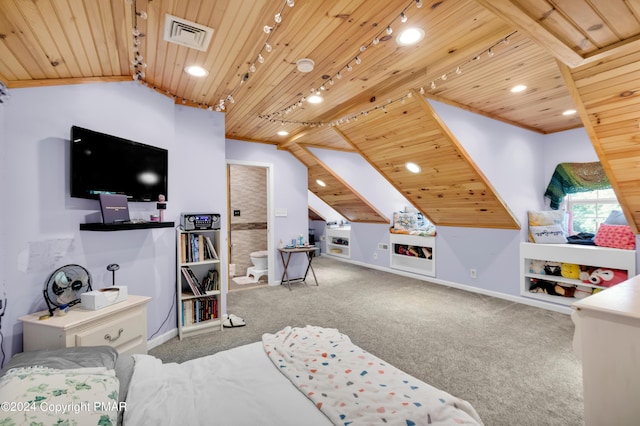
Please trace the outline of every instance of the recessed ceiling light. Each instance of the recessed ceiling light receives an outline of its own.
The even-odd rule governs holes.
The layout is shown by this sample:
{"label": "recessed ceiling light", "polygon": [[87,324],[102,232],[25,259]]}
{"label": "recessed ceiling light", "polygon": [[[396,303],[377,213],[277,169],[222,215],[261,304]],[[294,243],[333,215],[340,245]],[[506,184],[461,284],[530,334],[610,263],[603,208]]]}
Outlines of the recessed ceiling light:
{"label": "recessed ceiling light", "polygon": [[188,66],[183,70],[187,73],[192,76],[198,77],[202,77],[207,76],[209,72],[205,69],[199,66]]}
{"label": "recessed ceiling light", "polygon": [[523,85],[517,85],[513,87],[512,86],[511,92],[514,93],[520,92],[526,90],[527,88],[527,86]]}
{"label": "recessed ceiling light", "polygon": [[402,46],[407,46],[412,45],[417,43],[423,39],[425,34],[423,30],[419,28],[408,28],[400,33],[396,38],[397,43]]}
{"label": "recessed ceiling light", "polygon": [[573,109],[569,109],[569,110],[564,111],[562,114],[566,116],[573,115],[577,112],[577,111]]}
{"label": "recessed ceiling light", "polygon": [[405,165],[406,169],[411,172],[414,173],[418,173],[421,171],[421,167],[417,164],[412,162],[407,162]]}
{"label": "recessed ceiling light", "polygon": [[317,95],[312,95],[307,98],[307,101],[310,103],[315,104],[323,102],[323,98],[321,96]]}
{"label": "recessed ceiling light", "polygon": [[326,183],[319,179],[317,179],[316,182],[319,186],[326,187]]}
{"label": "recessed ceiling light", "polygon": [[284,130],[281,130],[276,133],[280,136],[285,136],[289,135],[289,132],[288,132]]}

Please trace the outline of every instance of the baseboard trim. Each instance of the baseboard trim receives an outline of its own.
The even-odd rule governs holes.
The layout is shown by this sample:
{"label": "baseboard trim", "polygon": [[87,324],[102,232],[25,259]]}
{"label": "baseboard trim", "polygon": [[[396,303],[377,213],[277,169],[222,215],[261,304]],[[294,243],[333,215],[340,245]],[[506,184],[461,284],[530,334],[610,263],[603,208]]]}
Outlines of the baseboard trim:
{"label": "baseboard trim", "polygon": [[573,311],[571,307],[553,304],[539,300],[529,299],[521,296],[511,295],[462,284],[450,281],[443,280],[431,277],[381,266],[325,254],[320,254],[342,262],[349,263],[368,268],[382,271],[423,281],[485,295],[540,308],[553,311],[564,314],[570,315]]}
{"label": "baseboard trim", "polygon": [[172,339],[178,335],[177,327],[173,329],[168,331],[161,335],[147,341],[147,349],[149,350],[161,345]]}

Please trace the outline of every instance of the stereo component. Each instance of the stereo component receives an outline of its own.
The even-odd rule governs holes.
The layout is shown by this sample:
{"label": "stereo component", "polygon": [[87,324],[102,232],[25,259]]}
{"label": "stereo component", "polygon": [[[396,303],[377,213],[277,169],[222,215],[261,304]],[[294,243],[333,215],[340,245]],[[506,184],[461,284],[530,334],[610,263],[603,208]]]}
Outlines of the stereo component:
{"label": "stereo component", "polygon": [[197,230],[220,229],[220,214],[214,213],[181,213],[180,218],[180,224],[184,230]]}

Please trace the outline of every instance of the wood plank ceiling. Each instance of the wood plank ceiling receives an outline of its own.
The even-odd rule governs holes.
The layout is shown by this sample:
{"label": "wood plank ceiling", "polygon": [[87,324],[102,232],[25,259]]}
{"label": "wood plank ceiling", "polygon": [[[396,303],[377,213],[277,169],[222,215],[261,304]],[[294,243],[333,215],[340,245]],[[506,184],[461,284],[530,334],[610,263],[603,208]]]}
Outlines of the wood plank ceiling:
{"label": "wood plank ceiling", "polygon": [[[518,222],[465,151],[428,103],[415,93],[403,103],[398,102],[388,105],[384,111],[374,111],[367,116],[366,125],[354,122],[341,126],[339,130],[380,173],[386,177],[412,204],[425,213],[430,220],[438,225],[488,227],[519,229]],[[412,173],[404,166],[408,158],[422,169],[421,173]],[[399,127],[392,123],[403,123]]]}
{"label": "wood plank ceiling", "polygon": [[[623,53],[640,51],[640,0],[447,0],[441,1],[409,0],[370,1],[362,0],[179,0],[0,0],[0,80],[9,88],[129,80],[134,76],[143,84],[175,100],[177,104],[225,111],[227,138],[274,144],[295,154],[309,167],[309,188],[334,206],[338,205],[349,219],[379,222],[391,214],[376,212],[363,198],[320,163],[310,158],[305,146],[360,152],[437,225],[517,228],[510,211],[456,141],[447,135],[445,124],[431,143],[442,147],[436,155],[459,152],[452,167],[474,174],[474,196],[461,197],[462,182],[451,182],[445,196],[432,198],[428,204],[415,196],[420,185],[383,166],[385,159],[368,150],[384,149],[360,139],[369,124],[380,125],[370,112],[385,107],[396,110],[396,103],[411,92],[544,134],[566,130],[585,125],[627,216],[637,227],[640,222],[640,197],[632,189],[637,169],[629,158],[636,158],[637,129],[631,124],[640,114],[637,81],[638,57]],[[213,29],[210,45],[202,51],[164,40],[167,14]],[[417,140],[429,139],[437,117],[415,99],[411,101],[412,119],[427,127]],[[400,46],[394,37],[409,25],[424,29],[425,38],[414,46]],[[393,165],[410,158],[424,157],[429,145],[408,143],[401,157],[393,156]],[[384,121],[390,133],[410,125],[404,114]],[[210,72],[203,79],[190,76],[182,70],[192,64],[201,65]],[[333,192],[312,187],[319,177],[336,180]],[[316,62],[312,72],[297,71],[296,60],[306,57]],[[314,88],[325,100],[315,105],[306,101]],[[509,89],[516,83],[526,84],[528,89],[514,96]],[[200,34],[196,27],[184,31],[180,35],[196,39]],[[477,222],[476,209],[485,209],[487,221]],[[578,108],[578,115],[563,116],[563,110]],[[623,123],[615,137],[610,130]],[[287,136],[276,135],[278,130],[288,130]],[[443,189],[431,187],[424,195]],[[611,81],[598,75],[614,76]]]}

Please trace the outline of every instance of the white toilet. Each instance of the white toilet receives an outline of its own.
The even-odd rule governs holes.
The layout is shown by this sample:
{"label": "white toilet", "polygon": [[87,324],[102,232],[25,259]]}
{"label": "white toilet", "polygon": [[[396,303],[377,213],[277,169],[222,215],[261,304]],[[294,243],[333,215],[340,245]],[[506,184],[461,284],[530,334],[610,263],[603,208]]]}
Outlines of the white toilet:
{"label": "white toilet", "polygon": [[260,278],[264,275],[268,275],[268,251],[258,251],[250,253],[250,257],[251,261],[254,266],[247,268],[246,277],[254,276],[254,282],[258,282]]}

